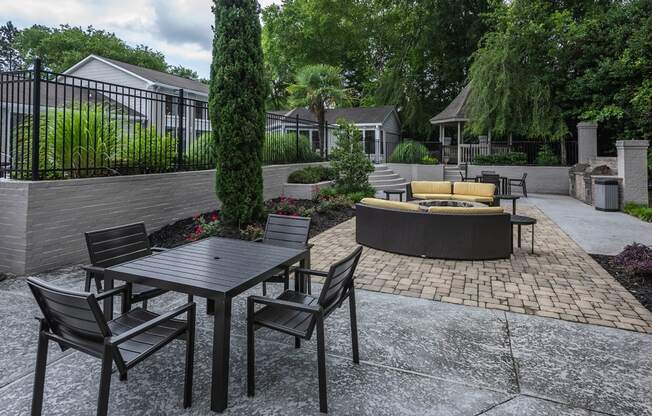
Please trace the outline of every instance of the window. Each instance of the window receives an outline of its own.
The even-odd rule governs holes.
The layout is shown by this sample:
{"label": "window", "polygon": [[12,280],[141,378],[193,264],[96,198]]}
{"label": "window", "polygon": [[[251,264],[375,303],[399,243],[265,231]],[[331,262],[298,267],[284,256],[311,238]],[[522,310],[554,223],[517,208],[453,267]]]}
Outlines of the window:
{"label": "window", "polygon": [[195,104],[194,109],[195,107],[195,119],[205,120],[208,119],[208,112],[207,103],[202,101],[195,101],[194,104]]}
{"label": "window", "polygon": [[165,95],[165,114],[174,116],[178,115],[178,102],[175,98],[175,97],[169,95]]}

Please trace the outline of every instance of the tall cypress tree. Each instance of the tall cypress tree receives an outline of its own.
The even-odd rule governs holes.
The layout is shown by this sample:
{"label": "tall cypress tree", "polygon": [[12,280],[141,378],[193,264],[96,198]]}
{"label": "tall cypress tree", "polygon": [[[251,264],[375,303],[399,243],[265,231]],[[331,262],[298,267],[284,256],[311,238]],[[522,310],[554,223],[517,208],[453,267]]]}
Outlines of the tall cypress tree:
{"label": "tall cypress tree", "polygon": [[225,221],[239,225],[247,224],[261,215],[263,206],[262,151],[265,117],[264,103],[266,92],[258,4],[256,0],[214,0],[214,10],[215,19],[209,105],[212,128],[217,150],[216,193],[222,204],[222,216]]}

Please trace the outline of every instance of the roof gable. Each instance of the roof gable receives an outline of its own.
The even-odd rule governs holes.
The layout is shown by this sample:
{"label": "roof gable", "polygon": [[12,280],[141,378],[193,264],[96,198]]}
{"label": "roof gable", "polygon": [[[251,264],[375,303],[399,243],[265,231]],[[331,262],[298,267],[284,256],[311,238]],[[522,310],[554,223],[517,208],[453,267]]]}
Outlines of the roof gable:
{"label": "roof gable", "polygon": [[466,114],[466,105],[470,91],[470,85],[466,85],[462,90],[455,98],[443,111],[436,115],[430,120],[431,124],[441,124],[445,122],[464,121],[468,121]]}

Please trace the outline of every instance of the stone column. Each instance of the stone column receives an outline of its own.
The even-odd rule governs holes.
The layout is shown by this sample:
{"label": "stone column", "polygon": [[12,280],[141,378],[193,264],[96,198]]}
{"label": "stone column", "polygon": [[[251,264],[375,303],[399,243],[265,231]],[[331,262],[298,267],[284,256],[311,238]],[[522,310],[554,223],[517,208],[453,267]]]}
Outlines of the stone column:
{"label": "stone column", "polygon": [[597,132],[598,124],[593,122],[581,122],[577,124],[578,134],[578,163],[588,163],[593,158],[597,157]]}
{"label": "stone column", "polygon": [[622,178],[623,188],[623,202],[626,203],[630,202],[648,205],[648,180],[647,157],[647,152],[649,145],[648,140],[624,140],[616,142],[617,153],[618,175]]}

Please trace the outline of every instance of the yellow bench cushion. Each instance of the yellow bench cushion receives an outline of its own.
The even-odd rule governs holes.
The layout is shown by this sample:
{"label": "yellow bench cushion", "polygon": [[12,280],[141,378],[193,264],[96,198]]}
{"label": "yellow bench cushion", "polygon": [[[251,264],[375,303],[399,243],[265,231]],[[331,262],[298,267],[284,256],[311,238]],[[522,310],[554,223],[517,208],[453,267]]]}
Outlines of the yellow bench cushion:
{"label": "yellow bench cushion", "polygon": [[453,189],[453,194],[460,195],[467,195],[483,197],[489,197],[493,199],[495,192],[496,187],[494,184],[484,183],[462,182],[455,182]]}
{"label": "yellow bench cushion", "polygon": [[431,207],[428,209],[428,213],[437,214],[445,214],[468,215],[496,214],[504,213],[503,208],[499,207],[439,207]]}
{"label": "yellow bench cushion", "polygon": [[411,184],[412,194],[451,194],[452,189],[451,182],[445,181],[412,181]]}
{"label": "yellow bench cushion", "polygon": [[361,200],[362,204],[370,206],[384,208],[417,212],[421,210],[418,205],[410,203],[372,198],[365,198]]}
{"label": "yellow bench cushion", "polygon": [[452,194],[450,199],[454,200],[465,201],[475,202],[486,203],[492,203],[494,199],[493,197],[487,197],[471,195],[462,195],[454,194],[453,196]]}
{"label": "yellow bench cushion", "polygon": [[450,194],[439,194],[423,193],[419,193],[417,194],[413,194],[413,197],[417,199],[422,199],[429,200],[427,199],[438,200],[450,200],[452,195]]}

